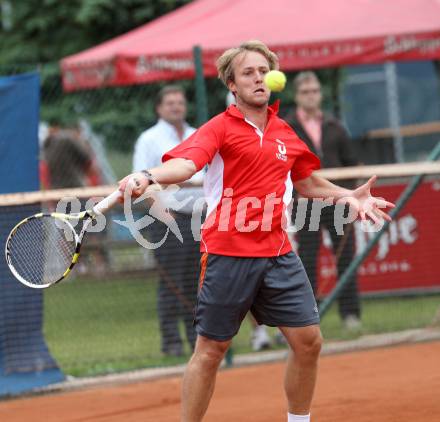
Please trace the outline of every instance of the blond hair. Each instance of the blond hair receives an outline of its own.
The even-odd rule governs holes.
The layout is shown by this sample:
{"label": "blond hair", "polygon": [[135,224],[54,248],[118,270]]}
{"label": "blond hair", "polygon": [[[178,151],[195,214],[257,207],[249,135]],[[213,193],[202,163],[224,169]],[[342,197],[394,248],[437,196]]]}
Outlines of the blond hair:
{"label": "blond hair", "polygon": [[270,70],[278,69],[278,56],[273,52],[263,43],[257,40],[251,40],[241,44],[239,47],[228,49],[218,58],[216,63],[218,72],[218,76],[227,87],[229,81],[234,81],[234,70],[232,64],[235,57],[244,52],[252,51],[260,53],[267,59]]}

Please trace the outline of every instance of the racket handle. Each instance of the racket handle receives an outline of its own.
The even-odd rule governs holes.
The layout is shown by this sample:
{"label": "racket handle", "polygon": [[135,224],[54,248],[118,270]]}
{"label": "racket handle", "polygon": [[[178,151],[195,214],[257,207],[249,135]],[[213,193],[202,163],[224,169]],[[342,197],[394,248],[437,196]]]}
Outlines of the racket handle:
{"label": "racket handle", "polygon": [[[119,199],[124,196],[123,192],[116,190],[108,196],[94,206],[92,211],[96,214],[102,214],[104,213],[118,203]],[[139,187],[139,182],[133,177],[127,181],[127,186],[132,192],[138,185]]]}
{"label": "racket handle", "polygon": [[93,212],[97,214],[102,214],[114,206],[123,195],[123,193],[118,190],[116,190],[108,196],[102,200],[93,207]]}

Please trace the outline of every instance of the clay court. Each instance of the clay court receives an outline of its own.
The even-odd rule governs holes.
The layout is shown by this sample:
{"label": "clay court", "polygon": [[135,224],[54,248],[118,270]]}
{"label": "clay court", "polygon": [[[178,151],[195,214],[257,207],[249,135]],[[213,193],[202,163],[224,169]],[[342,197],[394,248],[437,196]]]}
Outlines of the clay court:
{"label": "clay court", "polygon": [[[353,421],[360,422],[384,422],[403,421],[422,422],[440,420],[440,368],[439,364],[440,342],[433,342],[321,357],[320,377],[313,407],[313,421],[325,422]],[[88,421],[125,422],[138,422],[142,421],[167,422],[179,420],[180,378],[168,378],[160,380],[100,388],[36,397],[5,401],[0,404],[0,420],[10,422],[84,422]],[[283,363],[273,363],[221,371],[219,375],[216,391],[205,421],[210,422],[238,421],[267,422],[285,422],[285,406],[282,388]]]}

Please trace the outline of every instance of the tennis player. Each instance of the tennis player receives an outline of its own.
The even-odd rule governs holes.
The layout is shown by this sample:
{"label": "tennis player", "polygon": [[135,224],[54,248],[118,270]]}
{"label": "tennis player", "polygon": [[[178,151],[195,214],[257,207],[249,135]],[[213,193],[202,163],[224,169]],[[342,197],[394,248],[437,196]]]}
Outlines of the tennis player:
{"label": "tennis player", "polygon": [[130,176],[138,180],[138,186],[133,193],[134,197],[141,195],[153,179],[162,184],[182,183],[209,163],[204,185],[208,209],[201,235],[201,272],[195,316],[195,325],[198,335],[195,350],[184,375],[183,384],[181,422],[198,422],[202,420],[214,390],[217,370],[246,313],[250,310],[259,324],[279,327],[294,354],[289,352],[284,385],[288,403],[288,422],[310,421],[310,410],[317,374],[317,364],[322,342],[318,310],[310,284],[300,259],[293,252],[284,227],[286,223],[285,210],[292,196],[292,186],[301,196],[348,202],[361,218],[379,222],[390,217],[380,209],[394,204],[371,196],[370,190],[375,178],[355,190],[344,189],[314,174],[320,165],[319,160],[284,121],[277,116],[278,104],[268,105],[270,92],[263,82],[264,74],[278,67],[278,57],[259,41],[250,41],[224,52],[217,62],[219,76],[236,98],[236,103],[203,125],[188,139],[164,155],[162,165],[128,176],[120,181],[120,190],[125,191]]}

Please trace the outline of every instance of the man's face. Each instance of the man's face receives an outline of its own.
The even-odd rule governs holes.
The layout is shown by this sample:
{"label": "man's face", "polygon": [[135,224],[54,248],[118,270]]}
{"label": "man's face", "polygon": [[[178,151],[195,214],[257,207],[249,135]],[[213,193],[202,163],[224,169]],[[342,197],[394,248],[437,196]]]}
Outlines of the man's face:
{"label": "man's face", "polygon": [[298,87],[295,97],[295,101],[298,107],[302,108],[308,112],[314,112],[320,109],[321,105],[322,97],[320,83],[313,79],[308,79],[301,83]]}
{"label": "man's face", "polygon": [[180,92],[170,92],[163,97],[162,102],[158,105],[156,109],[158,116],[169,123],[174,125],[183,123],[185,119],[186,115],[186,100],[184,95]]}
{"label": "man's face", "polygon": [[234,76],[234,81],[229,81],[228,86],[231,91],[236,93],[237,104],[243,103],[255,107],[260,107],[267,104],[270,96],[270,92],[263,81],[264,75],[270,70],[268,61],[263,55],[257,52],[249,51],[237,55],[232,62]]}

